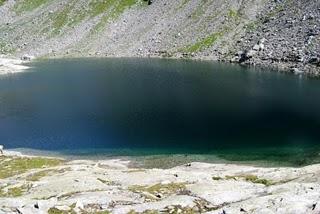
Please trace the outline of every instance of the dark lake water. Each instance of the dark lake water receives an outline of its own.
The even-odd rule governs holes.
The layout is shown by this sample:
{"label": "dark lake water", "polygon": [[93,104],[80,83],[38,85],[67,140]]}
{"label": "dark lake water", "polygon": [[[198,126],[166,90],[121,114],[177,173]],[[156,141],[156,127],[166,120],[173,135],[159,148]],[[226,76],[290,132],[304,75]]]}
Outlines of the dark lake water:
{"label": "dark lake water", "polygon": [[11,149],[24,148],[78,155],[127,155],[174,154],[194,154],[213,155],[230,160],[275,160],[297,164],[318,162],[320,150],[320,81],[297,76],[210,62],[201,62],[177,60],[151,59],[74,59],[70,60],[45,60],[32,63],[28,72],[0,77],[0,143]]}

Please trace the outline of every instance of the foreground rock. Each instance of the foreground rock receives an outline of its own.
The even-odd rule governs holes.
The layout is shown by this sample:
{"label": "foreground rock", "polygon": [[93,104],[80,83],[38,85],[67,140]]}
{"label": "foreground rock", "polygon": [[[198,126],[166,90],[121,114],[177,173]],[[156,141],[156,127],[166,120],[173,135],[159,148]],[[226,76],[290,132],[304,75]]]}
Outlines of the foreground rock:
{"label": "foreground rock", "polygon": [[16,73],[25,71],[28,67],[22,64],[24,61],[16,59],[8,58],[3,58],[5,57],[0,55],[0,75],[14,73]]}
{"label": "foreground rock", "polygon": [[[320,165],[314,165],[302,168],[261,168],[250,166],[219,164],[193,163],[168,169],[136,169],[128,167],[129,162],[121,160],[89,161],[76,161],[66,162],[61,160],[40,158],[37,162],[42,164],[33,165],[33,158],[17,156],[2,156],[0,160],[0,213],[151,213],[210,213],[214,214],[227,213],[320,213]],[[25,159],[29,170],[16,171],[19,165]]]}

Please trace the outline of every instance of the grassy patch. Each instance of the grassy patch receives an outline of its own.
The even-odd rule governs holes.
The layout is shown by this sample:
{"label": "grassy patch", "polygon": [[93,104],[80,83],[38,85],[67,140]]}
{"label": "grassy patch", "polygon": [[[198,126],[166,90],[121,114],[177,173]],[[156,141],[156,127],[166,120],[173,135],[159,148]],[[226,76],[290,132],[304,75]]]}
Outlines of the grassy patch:
{"label": "grassy patch", "polygon": [[15,52],[15,48],[11,47],[10,45],[3,41],[0,41],[0,54],[8,54],[13,53]]}
{"label": "grassy patch", "polygon": [[6,0],[0,0],[0,6],[2,6]]}
{"label": "grassy patch", "polygon": [[0,179],[2,179],[10,177],[24,173],[31,169],[37,169],[56,166],[62,163],[63,162],[62,160],[54,159],[43,158],[39,157],[35,158],[23,157],[14,157],[10,158],[6,157],[0,157]]}
{"label": "grassy patch", "polygon": [[[114,0],[109,0],[108,2],[109,12],[102,16],[100,20],[93,29],[92,31],[94,32],[98,32],[102,30],[104,26],[108,23],[109,20],[115,19],[121,15],[125,10],[136,4],[141,3],[141,1],[131,0],[120,0],[122,1]],[[100,10],[95,10],[97,11],[101,10],[99,9]]]}
{"label": "grassy patch", "polygon": [[246,181],[253,183],[260,184],[264,184],[262,185],[269,186],[275,184],[273,181],[265,179],[262,179],[255,175],[240,175],[238,176],[226,176],[226,179],[230,180],[231,179],[237,180],[238,178],[243,179]]}
{"label": "grassy patch", "polygon": [[113,186],[111,185],[117,185],[116,182],[102,179],[101,178],[98,178],[96,179],[104,184]]}
{"label": "grassy patch", "polygon": [[[136,4],[144,2],[145,5],[147,2],[140,0],[120,0],[122,1],[116,0],[92,0],[94,1],[89,1],[87,6],[85,10],[82,8],[77,9],[77,1],[73,1],[65,5],[63,9],[52,14],[51,18],[53,31],[53,35],[60,33],[60,30],[67,26],[68,27],[72,27],[86,19],[96,17],[101,15],[100,20],[96,25],[92,31],[94,32],[102,29],[109,20],[116,18],[122,14],[126,9]],[[47,32],[50,29],[46,29]]]}
{"label": "grassy patch", "polygon": [[152,200],[156,199],[159,194],[166,196],[173,194],[177,194],[177,193],[185,191],[186,189],[185,183],[178,183],[160,184],[161,183],[150,186],[145,186],[135,185],[128,188],[129,190],[133,192],[142,194],[143,195],[147,198]]}
{"label": "grassy patch", "polygon": [[183,0],[181,4],[178,9],[182,9],[184,7],[191,1],[189,0]]}
{"label": "grassy patch", "polygon": [[67,25],[71,17],[72,12],[72,8],[74,7],[75,2],[74,2],[67,5],[60,11],[53,14],[52,20],[53,34],[58,34],[61,29],[66,25]]}
{"label": "grassy patch", "polygon": [[10,188],[9,187],[6,191],[4,188],[0,189],[0,197],[18,197],[23,195],[23,193],[27,192],[31,187],[31,185],[21,185],[23,186],[18,186]]}
{"label": "grassy patch", "polygon": [[184,52],[189,52],[189,53],[202,51],[203,50],[212,46],[223,34],[222,32],[216,32],[218,33],[214,33],[203,39],[199,41],[194,44],[187,47],[182,51]]}
{"label": "grassy patch", "polygon": [[212,177],[212,179],[216,181],[224,179],[221,177],[214,177],[216,176]]}
{"label": "grassy patch", "polygon": [[37,172],[30,175],[26,177],[26,180],[29,181],[38,181],[43,177],[47,176],[49,174],[50,170],[42,170],[44,171]]}
{"label": "grassy patch", "polygon": [[49,0],[22,0],[20,1],[19,1],[15,4],[14,8],[16,12],[20,13],[24,12],[31,11],[49,2]]}
{"label": "grassy patch", "polygon": [[155,210],[146,210],[142,212],[137,212],[133,210],[132,210],[127,213],[129,214],[159,214],[159,211]]}
{"label": "grassy patch", "polygon": [[[48,214],[74,214],[78,213],[74,211],[74,209],[76,206],[76,204],[75,203],[70,206],[69,205],[69,210],[61,210],[57,209],[59,208],[53,207],[48,210]],[[91,211],[81,210],[80,214],[110,214],[110,212],[106,210],[107,211],[93,211],[90,208],[90,205],[88,205],[89,207],[85,207],[85,209],[87,209],[91,210]]]}
{"label": "grassy patch", "polygon": [[247,31],[252,31],[256,30],[258,26],[258,22],[254,21],[254,22],[249,23],[244,26]]}
{"label": "grassy patch", "polygon": [[31,174],[26,177],[26,181],[38,181],[42,178],[53,174],[58,174],[63,173],[67,171],[71,171],[71,168],[69,167],[65,168],[59,169],[51,169],[39,171]]}
{"label": "grassy patch", "polygon": [[52,209],[51,207],[48,211],[48,214],[76,214],[75,210],[74,212],[73,209],[69,208],[71,209],[67,211],[63,210],[60,210],[54,207]]}
{"label": "grassy patch", "polygon": [[203,17],[201,16],[205,13],[207,5],[207,4],[209,0],[202,0],[200,3],[195,9],[192,13],[191,16],[192,19],[197,19],[201,17]]}
{"label": "grassy patch", "polygon": [[228,17],[232,19],[239,19],[240,17],[239,11],[231,9],[229,9],[228,13]]}

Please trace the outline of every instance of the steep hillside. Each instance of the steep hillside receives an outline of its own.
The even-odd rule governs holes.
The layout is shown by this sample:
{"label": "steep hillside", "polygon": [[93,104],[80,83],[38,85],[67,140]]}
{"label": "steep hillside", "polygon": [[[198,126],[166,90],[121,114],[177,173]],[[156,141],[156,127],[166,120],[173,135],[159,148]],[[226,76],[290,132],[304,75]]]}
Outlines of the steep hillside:
{"label": "steep hillside", "polygon": [[319,3],[309,0],[174,0],[154,0],[150,6],[143,0],[1,0],[0,13],[0,53],[21,57],[26,54],[42,57],[113,56],[117,57],[148,56],[185,57],[228,61],[252,64],[271,65],[291,70],[297,73],[306,71],[311,74],[318,74],[319,67]]}

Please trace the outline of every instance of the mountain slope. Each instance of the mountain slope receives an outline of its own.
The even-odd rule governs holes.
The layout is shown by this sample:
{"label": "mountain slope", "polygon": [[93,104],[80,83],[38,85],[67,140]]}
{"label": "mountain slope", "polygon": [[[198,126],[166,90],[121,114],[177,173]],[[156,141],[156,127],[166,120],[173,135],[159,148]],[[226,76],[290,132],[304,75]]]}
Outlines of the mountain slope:
{"label": "mountain slope", "polygon": [[[306,71],[311,74],[318,74],[319,58],[319,26],[314,27],[310,44],[305,48],[306,33],[319,21],[319,3],[309,0],[300,1],[296,0],[178,0],[154,0],[153,4],[149,5],[144,0],[38,0],[2,0],[0,26],[0,52],[20,57],[26,54],[43,57],[113,56],[117,57],[152,56],[177,57],[186,57],[230,61],[251,64],[271,65],[298,72]],[[291,57],[295,52],[303,55],[303,59]],[[309,12],[313,18],[309,19]],[[290,24],[294,27],[287,28]]]}

